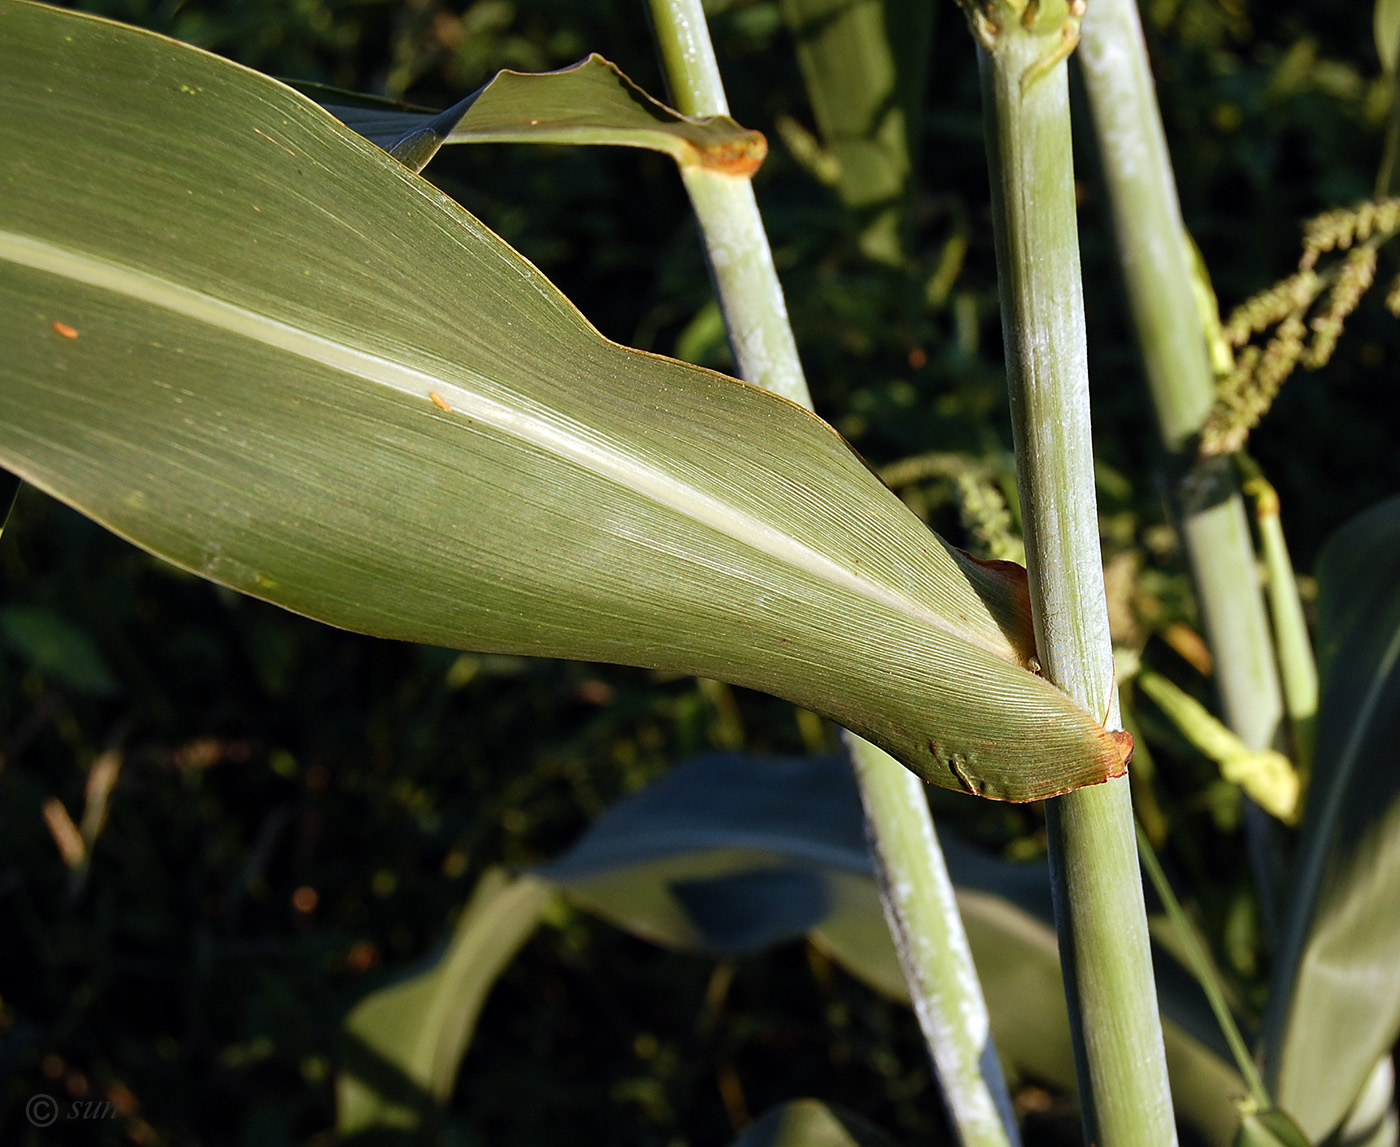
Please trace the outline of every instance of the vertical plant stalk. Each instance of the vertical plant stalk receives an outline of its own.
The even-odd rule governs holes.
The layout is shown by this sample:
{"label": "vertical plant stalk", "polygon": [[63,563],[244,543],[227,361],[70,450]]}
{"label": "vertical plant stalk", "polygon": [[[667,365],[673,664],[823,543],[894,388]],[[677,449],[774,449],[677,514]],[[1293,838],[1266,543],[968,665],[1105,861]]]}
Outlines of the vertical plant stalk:
{"label": "vertical plant stalk", "polygon": [[[859,785],[884,908],[916,1014],[960,1141],[968,1147],[1019,1147],[1019,1134],[990,1033],[985,1003],[921,781],[882,750],[849,733],[846,739]],[[742,378],[813,408],[750,181],[745,177],[681,169],[709,252],[714,279]],[[699,0],[650,0],[653,24],[675,107],[687,114],[727,114],[727,106]]]}
{"label": "vertical plant stalk", "polygon": [[[681,177],[695,211],[739,376],[811,409],[811,401],[766,234],[749,178],[682,164]],[[728,115],[729,111],[700,0],[650,0],[650,14],[673,106],[684,114],[693,116]]]}
{"label": "vertical plant stalk", "polygon": [[[1187,456],[1213,402],[1215,387],[1197,296],[1190,243],[1184,227],[1135,0],[1093,0],[1085,19],[1079,54],[1112,213],[1119,257],[1164,447],[1177,458],[1176,509],[1207,640],[1216,664],[1216,683],[1225,722],[1251,750],[1273,747],[1283,719],[1283,696],[1246,513],[1235,471],[1228,459]],[[1245,824],[1266,937],[1278,938],[1282,880],[1273,824],[1252,802],[1246,802]]]}
{"label": "vertical plant stalk", "polygon": [[[1213,403],[1215,386],[1193,279],[1192,255],[1185,231],[1135,0],[1094,0],[1086,13],[1079,55],[1112,212],[1121,266],[1164,447],[1179,458],[1190,447]],[[1189,464],[1177,487],[1178,513],[1207,637],[1217,668],[1217,682],[1226,723],[1252,750],[1269,747],[1276,736],[1284,708],[1246,514],[1234,470],[1225,459]]]}
{"label": "vertical plant stalk", "polygon": [[[1075,208],[1067,78],[1064,58],[1075,44],[1083,2],[1017,6],[1009,0],[990,0],[967,10],[979,53],[1008,383],[1038,656],[1046,677],[1115,729],[1119,723],[1098,532],[1089,410],[1086,348]],[[1127,776],[1047,802],[1046,811],[1056,921],[1070,1013],[1086,1138],[1101,1147],[1175,1143],[1176,1137],[1153,973]]]}

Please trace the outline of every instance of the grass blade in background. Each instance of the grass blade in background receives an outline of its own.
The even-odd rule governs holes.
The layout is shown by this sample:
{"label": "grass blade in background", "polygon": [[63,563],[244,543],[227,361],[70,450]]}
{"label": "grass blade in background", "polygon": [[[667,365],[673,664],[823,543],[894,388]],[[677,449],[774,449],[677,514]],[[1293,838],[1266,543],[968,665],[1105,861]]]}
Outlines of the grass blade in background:
{"label": "grass blade in background", "polygon": [[836,187],[841,199],[859,220],[861,250],[872,259],[899,268],[906,260],[928,53],[937,6],[918,0],[782,0],[781,9],[795,40],[797,56],[825,151],[836,162]]}
{"label": "grass blade in background", "polygon": [[0,318],[9,351],[0,376],[0,464],[147,548],[210,579],[336,625],[404,640],[661,667],[729,680],[788,697],[867,735],[932,781],[1009,799],[1031,799],[1122,773],[1121,751],[1093,716],[1024,669],[1024,600],[1014,576],[953,556],[878,482],[830,429],[793,405],[715,374],[608,343],[532,267],[455,204],[286,86],[161,37],[35,5],[0,6],[0,144],[15,156],[0,213]]}
{"label": "grass blade in background", "polygon": [[[888,932],[882,927],[879,894],[862,830],[857,784],[847,764],[835,758],[777,759],[718,754],[682,765],[604,814],[567,853],[534,873],[557,884],[572,902],[633,933],[679,950],[735,955],[806,933],[821,950],[883,995],[907,1001],[908,993]],[[1073,1091],[1075,1083],[1046,867],[1001,861],[943,832],[942,847],[987,1003],[995,1045],[1011,1071]],[[1228,1144],[1238,1123],[1233,1100],[1244,1088],[1221,1048],[1207,1004],[1187,972],[1163,956],[1161,984],[1169,1062],[1179,1090],[1181,1115],[1215,1143]]]}
{"label": "grass blade in background", "polygon": [[440,114],[400,110],[388,101],[371,101],[311,85],[295,85],[350,127],[415,171],[421,171],[444,144],[513,142],[632,146],[665,152],[680,165],[752,173],[766,156],[767,145],[762,133],[742,128],[727,116],[685,117],[652,98],[611,63],[595,53],[568,68],[546,73],[499,72],[488,84]]}
{"label": "grass blade in background", "polygon": [[545,883],[528,876],[512,877],[497,868],[484,873],[464,910],[445,953],[427,971],[369,995],[355,1007],[345,1021],[347,1044],[337,1082],[337,1129],[343,1137],[383,1128],[413,1129],[431,1123],[434,1111],[448,1101],[479,1015],[493,984],[534,930],[554,891]]}
{"label": "grass blade in background", "polygon": [[1330,541],[1318,562],[1318,639],[1321,685],[1314,770],[1297,858],[1284,944],[1275,964],[1264,1028],[1264,1063],[1275,1102],[1294,1117],[1310,1140],[1318,1141],[1336,1128],[1400,1033],[1400,799],[1400,591],[1400,499],[1390,499],[1348,524]]}
{"label": "grass blade in background", "polygon": [[757,1120],[733,1143],[731,1147],[893,1147],[893,1143],[867,1121],[855,1114],[814,1099],[801,1099],[788,1102],[766,1112]]}
{"label": "grass blade in background", "polygon": [[[682,765],[604,814],[568,852],[533,874],[556,883],[570,901],[633,933],[674,949],[730,955],[748,952],[806,933],[816,946],[878,992],[907,1002],[908,989],[882,916],[880,897],[862,827],[857,783],[847,763],[836,758],[776,759],[717,754]],[[994,1044],[1011,1072],[1073,1092],[1076,1087],[1046,868],[997,860],[946,832],[939,836],[989,1013]],[[1219,1040],[1208,1006],[1188,972],[1159,952],[1165,1040],[1180,1115],[1214,1144],[1228,1145],[1238,1124],[1234,1099],[1245,1090]]]}
{"label": "grass blade in background", "polygon": [[0,607],[0,648],[7,648],[29,666],[59,682],[65,687],[79,693],[106,695],[116,692],[118,684],[103,658],[91,634],[46,606],[13,604]]}

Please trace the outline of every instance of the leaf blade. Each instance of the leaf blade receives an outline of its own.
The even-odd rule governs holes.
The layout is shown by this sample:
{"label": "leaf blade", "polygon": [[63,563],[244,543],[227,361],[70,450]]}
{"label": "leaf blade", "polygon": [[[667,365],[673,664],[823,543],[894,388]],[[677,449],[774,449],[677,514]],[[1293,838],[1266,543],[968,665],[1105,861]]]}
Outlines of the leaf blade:
{"label": "leaf blade", "polygon": [[1400,735],[1400,594],[1400,498],[1392,498],[1346,524],[1327,545],[1318,561],[1318,641],[1321,690],[1313,777],[1295,867],[1293,896],[1264,1024],[1265,1063],[1273,1069],[1273,1096],[1312,1141],[1324,1137],[1337,1126],[1400,1031],[1400,927],[1392,908],[1400,892],[1400,783],[1395,746]]}
{"label": "leaf blade", "polygon": [[[14,112],[0,124],[8,192],[0,203],[0,324],[11,352],[0,370],[0,463],[151,551],[209,578],[332,624],[399,639],[505,652],[613,661],[716,677],[787,697],[872,738],[928,780],[1004,799],[1036,799],[1122,772],[1121,752],[1095,719],[1022,667],[1030,642],[1014,585],[960,559],[921,526],[826,424],[789,403],[731,379],[609,343],[537,271],[450,200],[288,88],[201,52],[99,20],[21,3],[0,6],[0,97]],[[61,124],[68,144],[46,146]]]}
{"label": "leaf blade", "polygon": [[759,168],[768,150],[762,133],[742,127],[728,116],[687,117],[652,98],[613,64],[595,53],[568,67],[545,73],[523,73],[504,69],[478,91],[441,113],[423,113],[338,101],[335,95],[308,85],[304,90],[341,120],[414,171],[421,171],[443,144],[519,142],[640,147],[669,154],[679,165],[747,175]]}

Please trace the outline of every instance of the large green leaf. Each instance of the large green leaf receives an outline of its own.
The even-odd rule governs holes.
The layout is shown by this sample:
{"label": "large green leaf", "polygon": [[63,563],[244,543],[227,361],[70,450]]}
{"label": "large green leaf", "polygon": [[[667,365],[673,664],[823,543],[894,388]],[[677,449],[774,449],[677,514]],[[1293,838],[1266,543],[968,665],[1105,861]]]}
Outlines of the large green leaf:
{"label": "large green leaf", "polygon": [[789,698],[841,721],[934,782],[1008,800],[1040,798],[1123,772],[1123,752],[1098,721],[1024,667],[1032,649],[1022,570],[974,563],[931,536],[828,426],[788,402],[720,375],[609,343],[527,262],[441,193],[286,86],[205,53],[101,20],[12,0],[0,6],[0,332],[0,464],[160,556],[218,582],[336,625],[394,638],[492,651],[621,662],[717,677]]}
{"label": "large green leaf", "polygon": [[362,98],[347,101],[343,94],[309,85],[297,86],[341,120],[415,171],[421,171],[444,143],[517,142],[631,146],[666,152],[680,164],[746,175],[757,169],[768,151],[763,134],[743,128],[727,116],[686,117],[652,98],[611,63],[595,53],[567,68],[547,73],[500,72],[483,87],[442,113],[421,113]]}
{"label": "large green leaf", "polygon": [[1321,690],[1314,769],[1294,878],[1284,943],[1273,982],[1265,1031],[1265,1061],[1273,1081],[1272,1094],[1314,1143],[1336,1129],[1381,1058],[1388,1055],[1400,1032],[1400,720],[1400,498],[1392,498],[1345,526],[1328,544],[1318,562],[1318,635]]}

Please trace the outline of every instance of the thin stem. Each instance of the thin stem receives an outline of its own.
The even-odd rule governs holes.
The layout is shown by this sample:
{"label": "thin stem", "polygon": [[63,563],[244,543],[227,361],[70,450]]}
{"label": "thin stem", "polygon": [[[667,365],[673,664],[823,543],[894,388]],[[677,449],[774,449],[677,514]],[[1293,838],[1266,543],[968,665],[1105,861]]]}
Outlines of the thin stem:
{"label": "thin stem", "polygon": [[[701,230],[709,268],[740,377],[810,408],[812,404],[766,234],[749,178],[683,165],[680,173]],[[700,0],[649,0],[649,11],[673,106],[684,114],[698,116],[728,114],[728,106]]]}
{"label": "thin stem", "polygon": [[0,535],[3,535],[3,531],[15,504],[21,484],[21,479],[7,471],[0,470]]}
{"label": "thin stem", "polygon": [[[1073,6],[1016,9],[1011,3],[992,3],[973,12],[971,21],[979,46],[1006,361],[1038,654],[1047,677],[1112,727],[1119,726],[1098,535],[1066,73],[1062,55],[1077,33]],[[1087,1140],[1105,1146],[1176,1143],[1127,777],[1048,801],[1046,809],[1055,908]]]}
{"label": "thin stem", "polygon": [[[921,781],[877,747],[847,733],[847,740],[860,789],[883,905],[913,1004],[959,1137],[969,1147],[1011,1147],[1020,1143],[1014,1116],[990,1035],[987,1011]],[[763,225],[748,178],[682,168],[682,173],[704,236],[714,281],[742,377],[812,408]],[[698,0],[651,0],[653,23],[676,107],[691,114],[709,114],[726,107]]]}
{"label": "thin stem", "polygon": [[[812,404],[766,234],[749,179],[694,167],[682,167],[681,175],[700,226],[709,265],[740,377],[811,409]],[[748,300],[762,300],[761,307]]]}
{"label": "thin stem", "polygon": [[672,106],[683,114],[693,116],[728,115],[729,109],[701,0],[648,0],[655,42],[659,51]]}
{"label": "thin stem", "polygon": [[1253,499],[1261,549],[1267,574],[1268,599],[1278,651],[1284,699],[1293,734],[1294,759],[1300,773],[1305,779],[1311,767],[1319,692],[1318,671],[1306,624],[1296,578],[1281,525],[1280,502],[1276,491],[1251,460],[1241,456],[1240,465],[1247,475],[1244,490]]}
{"label": "thin stem", "polygon": [[[1121,265],[1164,446],[1173,454],[1183,456],[1210,411],[1216,390],[1193,280],[1192,254],[1183,224],[1136,5],[1132,0],[1095,0],[1086,15],[1079,55],[1112,212]],[[1204,462],[1187,468],[1179,483],[1178,505],[1208,639],[1219,669],[1218,682],[1227,722],[1252,749],[1270,746],[1277,732],[1282,703],[1247,520],[1232,467]]]}

